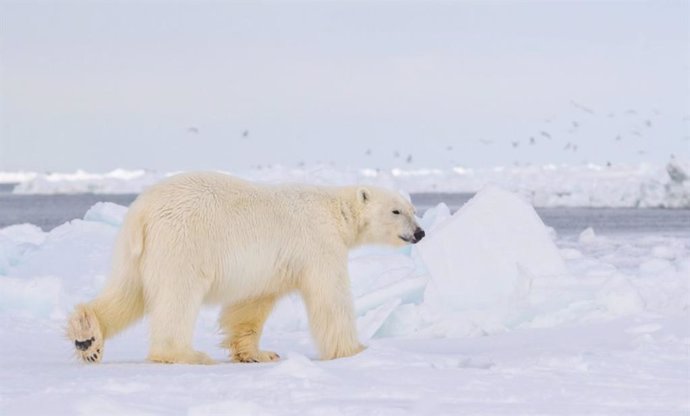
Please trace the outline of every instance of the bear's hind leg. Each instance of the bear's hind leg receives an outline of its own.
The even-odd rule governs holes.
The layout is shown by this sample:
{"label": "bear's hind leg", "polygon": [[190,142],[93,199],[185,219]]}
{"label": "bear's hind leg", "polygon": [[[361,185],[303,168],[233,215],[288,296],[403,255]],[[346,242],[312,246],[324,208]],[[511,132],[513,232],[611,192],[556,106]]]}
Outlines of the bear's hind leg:
{"label": "bear's hind leg", "polygon": [[226,339],[220,344],[231,351],[231,361],[236,362],[266,362],[278,360],[279,356],[276,352],[259,350],[259,342],[264,324],[275,304],[276,296],[267,296],[261,298],[244,301],[225,307],[221,313],[220,322],[221,328],[226,335]]}
{"label": "bear's hind leg", "polygon": [[77,357],[88,363],[96,363],[101,361],[103,357],[105,340],[113,336],[141,318],[144,312],[144,304],[141,286],[135,275],[124,275],[112,278],[105,290],[94,300],[86,304],[77,305],[67,324],[67,336],[74,344]]}
{"label": "bear's hind leg", "polygon": [[[148,357],[149,361],[164,363],[195,364],[212,364],[216,363],[207,354],[194,350],[192,345],[194,328],[206,289],[200,285],[193,285],[167,284],[163,282],[154,293],[147,293],[147,308],[149,313],[150,327],[150,349]],[[179,277],[172,275],[171,280]]]}

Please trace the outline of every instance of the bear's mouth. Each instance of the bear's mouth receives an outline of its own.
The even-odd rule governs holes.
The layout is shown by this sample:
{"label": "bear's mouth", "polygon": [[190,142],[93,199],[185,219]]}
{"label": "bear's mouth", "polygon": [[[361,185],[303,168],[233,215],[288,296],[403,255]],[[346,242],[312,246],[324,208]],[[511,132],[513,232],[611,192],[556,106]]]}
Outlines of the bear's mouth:
{"label": "bear's mouth", "polygon": [[416,244],[423,238],[424,238],[425,234],[423,230],[421,228],[417,228],[414,234],[410,236],[405,236],[401,235],[397,236],[403,241],[407,243]]}

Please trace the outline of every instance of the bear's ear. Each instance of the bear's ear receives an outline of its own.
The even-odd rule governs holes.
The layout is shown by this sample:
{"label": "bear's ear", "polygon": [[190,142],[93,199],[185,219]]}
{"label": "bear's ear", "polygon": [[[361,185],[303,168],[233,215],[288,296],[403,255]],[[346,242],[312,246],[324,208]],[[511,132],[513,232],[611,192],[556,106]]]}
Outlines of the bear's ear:
{"label": "bear's ear", "polygon": [[362,187],[357,189],[357,198],[359,202],[363,203],[367,203],[370,199],[370,191],[366,188]]}

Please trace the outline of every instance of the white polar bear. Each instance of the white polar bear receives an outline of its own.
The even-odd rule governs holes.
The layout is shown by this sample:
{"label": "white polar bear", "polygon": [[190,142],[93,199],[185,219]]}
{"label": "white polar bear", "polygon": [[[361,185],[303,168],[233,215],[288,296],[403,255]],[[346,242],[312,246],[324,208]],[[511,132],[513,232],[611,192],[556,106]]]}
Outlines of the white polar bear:
{"label": "white polar bear", "polygon": [[307,308],[311,329],[323,360],[351,356],[363,349],[357,338],[348,274],[348,249],[363,244],[385,244],[398,246],[419,241],[425,234],[415,220],[414,207],[399,194],[375,187],[325,187],[294,185],[258,185],[218,173],[188,173],[172,177],[144,191],[130,207],[115,245],[111,277],[102,293],[93,301],[78,306],[68,321],[67,334],[74,343],[79,357],[86,362],[99,362],[103,356],[104,341],[121,331],[147,313],[150,320],[150,348],[148,359],[155,362],[202,364],[214,363],[209,356],[192,348],[193,330],[202,303],[221,303],[220,325],[226,336],[221,345],[231,350],[232,362],[260,362],[277,360],[277,353],[259,350],[259,341],[264,323],[279,297],[293,291],[301,293]]}

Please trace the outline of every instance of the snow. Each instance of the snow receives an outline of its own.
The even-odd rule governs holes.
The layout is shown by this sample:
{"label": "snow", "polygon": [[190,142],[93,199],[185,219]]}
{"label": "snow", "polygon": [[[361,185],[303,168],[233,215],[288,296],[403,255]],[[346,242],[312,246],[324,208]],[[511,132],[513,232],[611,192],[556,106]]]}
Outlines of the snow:
{"label": "snow", "polygon": [[38,173],[34,172],[19,171],[15,172],[0,171],[0,184],[6,184],[28,182],[34,180],[38,175]]}
{"label": "snow", "polygon": [[[519,194],[533,205],[539,207],[690,207],[690,162],[673,158],[665,166],[649,164],[600,166],[595,164],[573,165],[536,165],[474,169],[459,167],[448,169],[404,169],[398,168],[389,170],[336,168],[329,165],[319,165],[310,167],[288,168],[280,165],[257,168],[246,171],[226,172],[251,180],[265,182],[287,181],[331,185],[366,183],[406,190],[411,193],[428,192],[463,193],[473,193],[492,183]],[[54,173],[0,172],[0,183],[19,183],[14,189],[14,193],[29,194],[79,193],[138,193],[146,187],[174,173],[165,173],[141,170],[130,171],[120,169],[102,174],[79,171],[72,173]]]}
{"label": "snow", "polygon": [[[35,173],[31,175],[23,174],[23,178],[15,188],[14,192],[25,194],[79,193],[136,193],[170,175],[140,170],[128,171],[121,168],[104,174],[90,173],[80,170],[73,173],[57,173],[41,174]],[[10,179],[22,178],[22,175],[12,175],[12,172],[1,172],[0,182],[15,182]]]}
{"label": "snow", "polygon": [[494,186],[489,186],[481,191],[449,219],[438,225],[430,236],[418,244],[418,250],[429,272],[434,291],[438,296],[438,303],[451,310],[461,310],[471,306],[500,302],[517,295],[521,281],[540,277],[565,274],[565,266],[556,246],[551,240],[545,226],[532,206],[515,195]]}
{"label": "snow", "polygon": [[303,303],[294,295],[280,302],[266,326],[261,346],[282,354],[279,363],[233,365],[218,346],[217,308],[205,308],[200,315],[194,344],[222,362],[215,366],[156,365],[145,362],[147,333],[144,321],[109,341],[103,364],[90,366],[77,363],[63,334],[64,321],[74,304],[93,298],[105,282],[114,238],[127,208],[102,202],[93,206],[82,220],[78,218],[47,232],[27,223],[0,229],[0,331],[2,338],[0,361],[0,414],[100,414],[395,415],[464,414],[503,415],[526,414],[594,414],[685,415],[690,411],[690,232],[667,235],[617,233],[605,236],[590,228],[579,235],[556,235],[544,226],[524,197],[489,186],[452,216],[444,204],[426,211],[421,221],[429,235],[421,244],[397,250],[366,246],[351,253],[349,263],[360,338],[369,348],[354,357],[324,362],[316,360],[317,353],[310,338]]}

